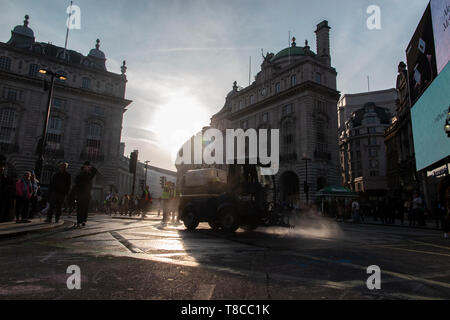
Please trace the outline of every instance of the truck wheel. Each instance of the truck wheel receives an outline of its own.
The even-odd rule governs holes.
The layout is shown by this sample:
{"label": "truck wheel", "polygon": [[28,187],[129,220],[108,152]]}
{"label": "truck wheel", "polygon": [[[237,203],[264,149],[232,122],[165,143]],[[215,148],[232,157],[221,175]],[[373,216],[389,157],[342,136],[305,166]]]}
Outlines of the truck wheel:
{"label": "truck wheel", "polygon": [[239,227],[239,223],[238,218],[234,211],[232,207],[226,207],[220,211],[220,224],[224,231],[229,232],[235,232]]}
{"label": "truck wheel", "polygon": [[208,223],[212,230],[216,231],[220,229],[220,224],[216,221],[209,221]]}
{"label": "truck wheel", "polygon": [[183,213],[183,220],[185,227],[189,230],[195,230],[199,224],[199,221],[195,215],[195,212],[192,207],[186,207]]}

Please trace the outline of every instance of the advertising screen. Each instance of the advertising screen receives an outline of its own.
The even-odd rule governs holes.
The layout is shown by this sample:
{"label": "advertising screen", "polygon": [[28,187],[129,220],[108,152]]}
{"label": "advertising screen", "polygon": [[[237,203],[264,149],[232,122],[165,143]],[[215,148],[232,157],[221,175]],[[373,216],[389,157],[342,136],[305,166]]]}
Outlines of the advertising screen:
{"label": "advertising screen", "polygon": [[435,44],[433,33],[433,28],[431,12],[431,5],[429,4],[426,9],[424,14],[406,50],[410,92],[411,102],[412,106],[424,92],[437,75],[436,61]]}
{"label": "advertising screen", "polygon": [[431,0],[431,11],[433,28],[434,34],[435,46],[437,69],[438,74],[442,71],[447,64],[450,59],[450,0]]}
{"label": "advertising screen", "polygon": [[419,171],[445,158],[450,155],[450,138],[448,138],[444,130],[446,116],[450,105],[450,64],[447,65],[440,74],[418,100],[415,105],[411,110],[413,133],[417,170]]}

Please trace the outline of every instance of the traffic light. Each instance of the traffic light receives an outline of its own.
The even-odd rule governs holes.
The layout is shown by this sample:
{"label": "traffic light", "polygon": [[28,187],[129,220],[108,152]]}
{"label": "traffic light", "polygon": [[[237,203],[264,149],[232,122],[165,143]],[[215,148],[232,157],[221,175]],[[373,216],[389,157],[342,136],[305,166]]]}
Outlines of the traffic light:
{"label": "traffic light", "polygon": [[132,152],[130,156],[129,169],[130,173],[136,173],[138,157],[138,151],[136,150]]}

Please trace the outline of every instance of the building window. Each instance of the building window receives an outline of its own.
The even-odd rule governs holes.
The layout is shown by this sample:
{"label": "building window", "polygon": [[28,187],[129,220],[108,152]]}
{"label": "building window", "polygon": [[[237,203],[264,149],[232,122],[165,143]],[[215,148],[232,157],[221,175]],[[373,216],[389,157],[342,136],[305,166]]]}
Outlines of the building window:
{"label": "building window", "polygon": [[286,155],[290,155],[294,153],[294,129],[293,124],[291,121],[287,121],[283,123],[282,128],[282,134],[283,150],[283,154]]}
{"label": "building window", "polygon": [[281,91],[281,86],[280,82],[277,82],[275,86],[275,92],[278,93]]}
{"label": "building window", "polygon": [[88,131],[86,147],[86,152],[88,157],[91,158],[97,158],[99,155],[100,157],[101,143],[103,131],[103,126],[99,124],[95,123],[91,123],[88,127]]}
{"label": "building window", "polygon": [[105,89],[107,93],[112,94],[113,92],[113,85],[108,83],[108,84],[105,85]]}
{"label": "building window", "polygon": [[63,121],[60,117],[50,117],[49,120],[48,126],[47,141],[47,149],[54,150],[60,150],[61,148],[62,139]]}
{"label": "building window", "polygon": [[4,70],[9,71],[11,67],[11,59],[9,57],[3,56],[1,57],[0,58],[0,69]]}
{"label": "building window", "polygon": [[370,176],[373,177],[378,177],[379,176],[379,172],[377,171],[370,171]]}
{"label": "building window", "polygon": [[241,110],[243,108],[244,104],[243,100],[242,99],[239,103],[239,110]]}
{"label": "building window", "polygon": [[322,75],[318,72],[316,72],[315,77],[316,82],[319,84],[323,83],[322,82]]}
{"label": "building window", "polygon": [[39,69],[39,66],[36,64],[30,64],[29,69],[29,76],[33,77],[37,77]]}
{"label": "building window", "polygon": [[264,123],[268,122],[268,113],[263,113],[261,117],[261,121]]}
{"label": "building window", "polygon": [[373,124],[377,122],[375,117],[370,117],[366,119],[366,122],[369,124]]}
{"label": "building window", "polygon": [[251,95],[250,98],[250,104],[253,104],[255,102],[255,98],[254,95]]}
{"label": "building window", "polygon": [[16,127],[16,113],[14,109],[9,108],[5,108],[0,110],[0,143],[6,143],[8,144],[12,142],[14,134]]}
{"label": "building window", "polygon": [[282,115],[285,116],[293,113],[293,109],[292,104],[287,105],[283,106],[282,111]]}
{"label": "building window", "polygon": [[368,140],[368,144],[371,145],[377,145],[377,141],[376,137],[370,137]]}
{"label": "building window", "polygon": [[368,129],[368,133],[371,134],[377,133],[376,132],[376,128],[374,127],[369,127]]}
{"label": "building window", "polygon": [[91,85],[91,81],[90,79],[85,77],[85,78],[82,79],[82,88],[85,89],[90,89]]}
{"label": "building window", "polygon": [[373,157],[377,157],[378,155],[378,150],[376,149],[370,149],[369,152],[370,156]]}
{"label": "building window", "polygon": [[21,94],[22,93],[15,89],[5,87],[3,93],[3,97],[8,100],[11,101],[18,101],[20,97]]}
{"label": "building window", "polygon": [[59,98],[55,97],[56,98],[53,98],[52,108],[60,109],[63,108],[64,104],[64,100],[63,100]]}
{"label": "building window", "polygon": [[105,115],[104,108],[98,106],[94,106],[94,115],[100,116],[104,116]]}
{"label": "building window", "polygon": [[295,86],[296,84],[296,75],[292,75],[294,76],[291,76],[291,87]]}
{"label": "building window", "polygon": [[243,121],[241,123],[241,127],[243,130],[247,130],[249,126],[248,124],[248,120]]}
{"label": "building window", "polygon": [[373,168],[378,168],[379,165],[378,160],[371,160],[370,163],[370,167]]}

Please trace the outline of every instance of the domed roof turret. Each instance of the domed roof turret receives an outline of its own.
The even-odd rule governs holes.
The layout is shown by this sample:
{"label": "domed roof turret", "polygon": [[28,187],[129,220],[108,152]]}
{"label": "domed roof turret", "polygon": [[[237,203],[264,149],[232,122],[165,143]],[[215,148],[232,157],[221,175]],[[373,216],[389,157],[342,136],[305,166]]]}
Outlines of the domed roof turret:
{"label": "domed roof turret", "polygon": [[106,59],[105,54],[100,50],[99,49],[100,45],[100,41],[98,38],[96,41],[96,45],[95,49],[90,50],[89,55],[87,56],[101,59]]}
{"label": "domed roof turret", "polygon": [[105,66],[106,59],[105,55],[100,49],[99,51],[100,45],[100,41],[101,40],[97,39],[95,49],[90,50],[88,57],[92,59],[94,63],[94,66],[103,70],[106,70],[106,64]]}
{"label": "domed roof turret", "polygon": [[25,24],[16,26],[11,32],[11,38],[8,42],[7,44],[11,45],[18,48],[31,48],[31,47],[35,40],[34,33],[32,29],[28,27],[29,21],[29,16],[25,14],[25,18],[24,23]]}
{"label": "domed roof turret", "polygon": [[317,55],[312,51],[311,51],[307,41],[305,41],[305,47],[298,47],[296,46],[295,37],[292,39],[292,43],[291,47],[286,48],[277,53],[271,60],[271,62],[277,61],[277,60],[291,56],[291,57],[300,56],[309,56],[314,57]]}

